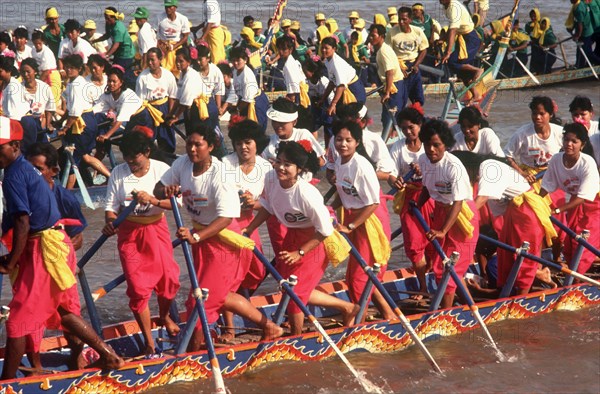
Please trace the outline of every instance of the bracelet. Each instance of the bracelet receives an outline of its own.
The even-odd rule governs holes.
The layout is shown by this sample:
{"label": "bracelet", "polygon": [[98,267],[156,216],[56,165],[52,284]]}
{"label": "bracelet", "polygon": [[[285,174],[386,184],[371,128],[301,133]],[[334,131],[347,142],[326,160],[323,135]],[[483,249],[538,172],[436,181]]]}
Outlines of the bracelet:
{"label": "bracelet", "polygon": [[157,199],[157,203],[155,204],[157,207],[161,207],[161,200],[159,199]]}
{"label": "bracelet", "polygon": [[200,242],[201,238],[199,234],[197,233],[193,233],[192,236],[196,243]]}
{"label": "bracelet", "polygon": [[555,208],[557,209],[554,209],[553,213],[558,215],[558,214],[562,213],[561,212],[559,208]]}

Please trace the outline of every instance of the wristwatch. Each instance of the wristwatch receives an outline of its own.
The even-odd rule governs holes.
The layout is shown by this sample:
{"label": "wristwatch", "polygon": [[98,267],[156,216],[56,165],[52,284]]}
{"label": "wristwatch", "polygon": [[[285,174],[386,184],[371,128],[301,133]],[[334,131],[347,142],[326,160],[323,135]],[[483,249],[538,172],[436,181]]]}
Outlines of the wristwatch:
{"label": "wristwatch", "polygon": [[354,231],[356,227],[354,224],[355,223],[350,223],[347,225],[348,229],[351,229],[349,230]]}
{"label": "wristwatch", "polygon": [[300,257],[304,257],[305,255],[305,251],[301,249],[300,250],[299,248],[298,253],[300,256]]}
{"label": "wristwatch", "polygon": [[558,215],[558,214],[562,213],[561,212],[559,208],[555,208],[557,209],[554,209],[553,213]]}
{"label": "wristwatch", "polygon": [[193,233],[192,236],[196,243],[199,242],[200,242],[201,238],[199,234],[195,233]]}

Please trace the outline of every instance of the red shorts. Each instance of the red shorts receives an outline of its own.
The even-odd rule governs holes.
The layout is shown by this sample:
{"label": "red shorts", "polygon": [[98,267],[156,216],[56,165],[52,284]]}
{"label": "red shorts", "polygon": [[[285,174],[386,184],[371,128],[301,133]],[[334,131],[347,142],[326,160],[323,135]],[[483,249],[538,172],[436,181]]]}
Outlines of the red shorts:
{"label": "red shorts", "polygon": [[[587,241],[596,248],[600,250],[600,197],[597,195],[594,201],[589,201],[585,200],[584,203],[571,210],[566,212],[568,227],[572,229],[578,236],[585,229],[590,230],[590,235]],[[578,267],[577,272],[584,274],[589,270],[596,257],[593,253],[584,247],[582,256]],[[569,264],[577,248],[578,244],[573,238],[569,237],[565,240],[564,247],[564,257]]]}
{"label": "red shorts", "polygon": [[[266,269],[259,259],[253,255],[248,269],[239,279],[241,283],[240,287],[254,290],[260,285],[265,277]],[[254,217],[251,211],[243,211],[241,218],[234,219],[237,223],[240,229],[246,228]],[[262,245],[259,232],[258,231],[254,231],[250,238],[254,241],[257,248],[262,252]]]}

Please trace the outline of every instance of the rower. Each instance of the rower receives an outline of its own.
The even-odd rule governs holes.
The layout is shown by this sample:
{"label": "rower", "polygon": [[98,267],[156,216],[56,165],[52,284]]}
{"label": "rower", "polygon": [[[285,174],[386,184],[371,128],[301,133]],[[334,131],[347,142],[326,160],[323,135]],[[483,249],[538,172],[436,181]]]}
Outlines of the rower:
{"label": "rower", "polygon": [[137,41],[139,52],[141,59],[140,69],[143,70],[148,66],[148,50],[157,46],[157,38],[155,32],[147,21],[149,16],[149,12],[146,7],[137,7],[133,15],[136,23],[139,29],[137,33]]}
{"label": "rower", "polygon": [[[19,123],[8,118],[0,117],[0,168],[5,170],[3,188],[7,209],[3,223],[4,230],[13,229],[14,233],[11,253],[5,257],[0,269],[0,274],[11,274],[19,265],[19,271],[13,286],[14,296],[9,305],[11,313],[6,323],[7,335],[6,353],[3,366],[2,379],[14,379],[26,347],[27,337],[31,336],[32,351],[39,351],[44,329],[47,323],[56,313],[60,314],[60,324],[100,354],[99,366],[109,369],[119,369],[125,362],[93,332],[90,325],[80,318],[79,297],[75,278],[76,258],[72,243],[60,223],[60,214],[55,197],[40,172],[24,159],[20,149],[20,142],[23,137],[23,129]],[[60,257],[52,262],[43,256],[47,248],[65,252],[55,254]]]}
{"label": "rower", "polygon": [[172,72],[175,76],[179,77],[179,71],[175,65],[176,50],[187,43],[190,30],[189,22],[187,17],[177,11],[178,4],[178,0],[164,0],[164,12],[159,15],[157,19],[158,22],[157,33],[158,46],[162,51],[164,55],[161,64],[164,68]]}

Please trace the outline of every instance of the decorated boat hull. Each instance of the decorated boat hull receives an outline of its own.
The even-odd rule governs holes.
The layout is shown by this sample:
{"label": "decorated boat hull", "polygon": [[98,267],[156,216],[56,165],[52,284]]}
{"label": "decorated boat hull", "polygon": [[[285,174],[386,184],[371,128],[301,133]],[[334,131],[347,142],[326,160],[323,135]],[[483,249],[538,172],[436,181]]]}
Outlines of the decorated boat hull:
{"label": "decorated boat hull", "polygon": [[[48,391],[55,393],[112,393],[117,392],[134,393],[173,383],[211,378],[209,359],[205,351],[177,356],[166,355],[157,359],[131,360],[120,370],[103,371],[92,369],[61,372],[6,381],[0,384],[0,393],[23,393]],[[334,352],[318,333],[310,332],[300,336],[280,338],[274,341],[252,342],[217,349],[217,355],[224,377],[232,377],[280,361],[319,361],[335,356]],[[487,301],[476,304],[488,325],[508,319],[526,319],[557,310],[571,311],[600,304],[600,289],[587,285],[575,285],[567,287],[536,292],[523,296]],[[398,320],[368,322],[348,328],[339,327],[327,330],[329,334],[343,352],[359,352],[382,353],[398,351],[412,345],[412,340]],[[449,309],[412,315],[408,316],[414,329],[423,340],[434,340],[442,337],[460,334],[478,327],[468,307],[459,306]],[[140,341],[136,322],[127,322],[104,329],[104,335],[119,354],[136,354]],[[398,301],[406,296],[403,291],[414,288],[417,281],[404,270],[387,273],[385,286]],[[50,365],[65,357],[57,347],[64,343],[61,338],[47,338],[43,345],[48,351],[42,354],[44,365]],[[252,298],[253,302],[268,316],[275,310],[280,294]],[[332,291],[337,297],[347,297],[345,286],[342,282],[321,285],[322,289]],[[316,317],[325,318],[330,315],[327,310],[314,309]],[[158,338],[166,338],[165,331],[156,328],[154,335]],[[168,352],[175,345],[161,341],[164,351]],[[428,283],[434,282],[430,276]]]}

